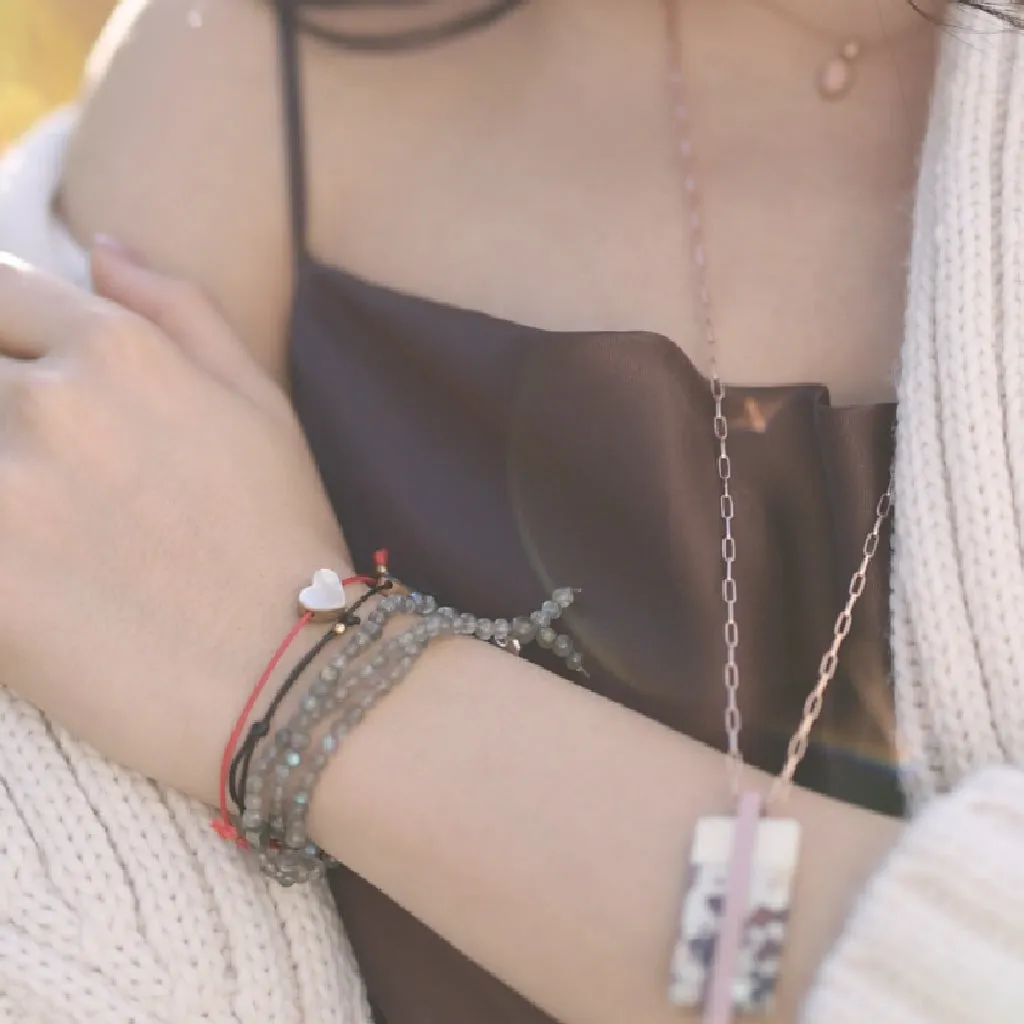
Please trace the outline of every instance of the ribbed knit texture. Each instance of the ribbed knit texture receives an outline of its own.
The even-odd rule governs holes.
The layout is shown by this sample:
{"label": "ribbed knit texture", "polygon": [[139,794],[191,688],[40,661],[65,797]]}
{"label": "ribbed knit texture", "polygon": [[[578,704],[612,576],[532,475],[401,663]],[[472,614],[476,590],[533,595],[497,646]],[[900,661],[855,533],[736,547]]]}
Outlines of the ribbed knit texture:
{"label": "ribbed knit texture", "polygon": [[1024,398],[1024,34],[999,27],[987,16],[960,11],[942,54],[918,189],[898,414],[892,605],[892,641],[898,729],[908,794],[917,815],[891,859],[861,897],[842,938],[827,959],[801,1017],[803,1024],[1013,1024],[1024,1021],[1024,772]]}
{"label": "ribbed knit texture", "polygon": [[325,886],[284,889],[261,878],[251,858],[213,834],[209,810],[113,766],[55,730],[32,708],[0,693],[0,1020],[28,1024],[188,1024],[205,1021],[221,1024],[364,1024],[368,1017],[356,968]]}
{"label": "ribbed knit texture", "polygon": [[932,802],[905,835],[903,842],[867,889],[804,1007],[800,1024],[1020,1024],[1024,1019],[1024,773],[1014,769],[990,768],[976,774],[953,794]]}
{"label": "ribbed knit texture", "polygon": [[977,767],[994,764],[1024,765],[1024,443],[1024,33],[998,27],[990,17],[962,12],[942,55],[918,194],[905,340],[902,356],[896,468],[892,625],[898,727],[908,769],[908,786],[916,804],[953,786]]}

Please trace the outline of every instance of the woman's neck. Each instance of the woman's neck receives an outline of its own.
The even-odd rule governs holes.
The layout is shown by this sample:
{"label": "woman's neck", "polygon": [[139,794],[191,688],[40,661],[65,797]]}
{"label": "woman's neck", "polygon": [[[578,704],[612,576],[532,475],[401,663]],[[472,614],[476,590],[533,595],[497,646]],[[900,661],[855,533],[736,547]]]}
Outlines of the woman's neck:
{"label": "woman's neck", "polygon": [[[771,18],[797,32],[827,40],[831,37],[837,44],[853,37],[867,46],[886,45],[888,41],[904,38],[919,26],[927,32],[927,21],[941,22],[946,4],[943,0],[712,0],[715,4],[733,6],[738,10],[745,10],[752,17],[758,16]],[[682,2],[700,2],[700,0],[682,0]]]}

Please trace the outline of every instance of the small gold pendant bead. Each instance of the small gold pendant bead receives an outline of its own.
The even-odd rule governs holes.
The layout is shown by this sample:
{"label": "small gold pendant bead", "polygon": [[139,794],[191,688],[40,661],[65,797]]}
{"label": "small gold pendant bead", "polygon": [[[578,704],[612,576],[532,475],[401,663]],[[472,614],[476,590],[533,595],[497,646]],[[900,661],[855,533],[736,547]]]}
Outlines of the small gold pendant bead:
{"label": "small gold pendant bead", "polygon": [[862,53],[862,45],[856,40],[848,40],[833,57],[822,66],[818,76],[818,92],[822,98],[831,101],[839,100],[848,95],[856,81],[856,65]]}

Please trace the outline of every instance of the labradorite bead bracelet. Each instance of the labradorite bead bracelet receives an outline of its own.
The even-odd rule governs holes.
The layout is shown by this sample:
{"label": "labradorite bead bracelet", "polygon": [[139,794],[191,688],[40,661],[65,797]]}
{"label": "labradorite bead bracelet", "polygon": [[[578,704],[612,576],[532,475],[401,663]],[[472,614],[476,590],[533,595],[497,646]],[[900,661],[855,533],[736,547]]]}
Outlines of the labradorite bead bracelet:
{"label": "labradorite bead bracelet", "polygon": [[[340,639],[340,647],[315,673],[315,677],[283,725],[271,733],[270,722],[284,698],[279,692],[268,715],[257,724],[244,770],[232,775],[232,796],[238,809],[238,832],[256,853],[262,872],[285,886],[316,879],[335,862],[309,839],[306,822],[313,792],[324,769],[345,740],[381,700],[406,678],[429,645],[440,638],[459,636],[481,640],[516,655],[530,643],[548,650],[575,672],[583,672],[583,660],[568,634],[557,632],[553,625],[575,601],[575,590],[560,587],[532,614],[508,620],[484,618],[439,605],[434,597],[416,592],[376,594],[376,605],[361,620],[350,614],[334,625],[298,663],[281,690],[290,690],[334,638]],[[413,622],[392,637],[384,633],[395,618],[412,616]]]}

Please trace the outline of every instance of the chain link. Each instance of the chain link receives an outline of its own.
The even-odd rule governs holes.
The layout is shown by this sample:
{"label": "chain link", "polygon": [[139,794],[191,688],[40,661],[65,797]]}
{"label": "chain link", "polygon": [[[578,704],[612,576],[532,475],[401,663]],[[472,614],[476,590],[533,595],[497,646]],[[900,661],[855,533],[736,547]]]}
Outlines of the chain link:
{"label": "chain link", "polygon": [[864,542],[860,562],[850,581],[846,603],[836,620],[831,644],[822,657],[819,667],[817,683],[805,702],[801,721],[789,742],[785,764],[779,776],[773,783],[768,799],[768,804],[784,799],[792,787],[794,775],[808,748],[811,732],[821,713],[826,692],[838,668],[840,648],[850,632],[854,608],[865,587],[868,569],[879,547],[883,529],[892,509],[894,488],[893,472],[891,468],[888,483],[877,504],[874,522]]}
{"label": "chain link", "polygon": [[[734,532],[735,506],[732,490],[732,463],[728,447],[729,427],[725,409],[726,389],[720,374],[718,337],[715,327],[707,269],[704,225],[694,157],[682,59],[678,0],[663,0],[669,49],[669,78],[678,137],[678,150],[689,217],[692,254],[699,311],[704,330],[709,362],[709,382],[714,405],[713,429],[718,448],[716,463],[720,486],[721,551],[723,570],[721,593],[725,618],[723,633],[725,652],[723,674],[726,701],[724,718],[730,782],[735,795],[739,793],[742,782],[743,757],[740,745],[742,718],[739,702],[740,679],[738,662],[739,628],[737,617],[738,590],[734,572],[738,552]],[[894,482],[891,468],[888,484],[877,504],[875,519],[863,545],[861,562],[850,580],[846,602],[835,623],[832,642],[820,661],[817,683],[806,700],[800,722],[789,743],[784,767],[773,783],[768,800],[769,804],[784,799],[792,786],[794,775],[808,748],[811,732],[821,713],[826,692],[838,668],[840,648],[851,630],[854,607],[864,590],[869,567],[879,548],[883,529],[893,505]]]}

